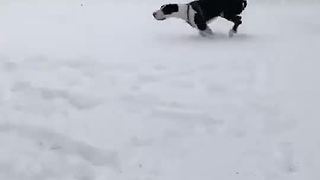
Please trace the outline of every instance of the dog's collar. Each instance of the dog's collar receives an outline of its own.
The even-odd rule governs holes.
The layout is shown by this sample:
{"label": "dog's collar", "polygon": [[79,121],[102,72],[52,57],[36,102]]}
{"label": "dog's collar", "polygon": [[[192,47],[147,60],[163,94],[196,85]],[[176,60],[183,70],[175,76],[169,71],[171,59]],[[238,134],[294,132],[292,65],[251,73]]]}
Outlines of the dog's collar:
{"label": "dog's collar", "polygon": [[191,25],[190,18],[190,6],[192,5],[188,4],[187,5],[187,23]]}

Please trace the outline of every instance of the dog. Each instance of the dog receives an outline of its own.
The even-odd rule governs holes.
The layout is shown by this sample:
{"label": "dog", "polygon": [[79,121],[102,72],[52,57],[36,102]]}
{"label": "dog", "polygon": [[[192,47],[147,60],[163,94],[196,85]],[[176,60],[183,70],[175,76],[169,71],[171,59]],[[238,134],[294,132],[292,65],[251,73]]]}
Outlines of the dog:
{"label": "dog", "polygon": [[242,18],[240,15],[247,6],[247,0],[198,0],[185,4],[168,4],[161,6],[160,10],[154,11],[153,16],[156,20],[161,21],[172,17],[181,19],[185,21],[194,28],[198,29],[201,36],[212,36],[213,32],[208,25],[210,21],[218,17],[224,18],[234,23],[233,27],[229,32],[229,36],[231,37],[236,34],[239,26],[242,22]]}

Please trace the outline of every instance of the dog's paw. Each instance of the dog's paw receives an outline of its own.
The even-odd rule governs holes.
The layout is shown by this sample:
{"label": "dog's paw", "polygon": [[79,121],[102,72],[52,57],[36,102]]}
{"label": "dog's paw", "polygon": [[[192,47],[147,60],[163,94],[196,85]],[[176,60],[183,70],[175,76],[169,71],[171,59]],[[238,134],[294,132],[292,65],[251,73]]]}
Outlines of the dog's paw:
{"label": "dog's paw", "polygon": [[229,31],[229,37],[232,37],[238,32],[232,29]]}
{"label": "dog's paw", "polygon": [[209,28],[207,28],[207,29],[203,31],[199,31],[199,34],[203,37],[213,37],[213,35],[214,35],[212,30]]}

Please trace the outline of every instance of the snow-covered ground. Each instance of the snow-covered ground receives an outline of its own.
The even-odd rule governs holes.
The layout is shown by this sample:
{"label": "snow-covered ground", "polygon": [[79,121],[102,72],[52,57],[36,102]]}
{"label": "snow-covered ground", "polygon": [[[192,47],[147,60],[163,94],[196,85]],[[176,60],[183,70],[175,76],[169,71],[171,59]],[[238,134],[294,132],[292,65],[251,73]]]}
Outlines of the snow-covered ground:
{"label": "snow-covered ground", "polygon": [[312,3],[250,3],[244,14],[244,24],[240,27],[238,35],[231,39],[226,35],[232,24],[221,19],[210,24],[216,35],[211,39],[202,38],[184,22],[177,20],[156,22],[150,14],[164,2],[132,1],[113,2],[100,0],[16,1],[2,0],[0,6],[0,180],[214,180],[320,180],[320,108],[320,71],[320,4]]}

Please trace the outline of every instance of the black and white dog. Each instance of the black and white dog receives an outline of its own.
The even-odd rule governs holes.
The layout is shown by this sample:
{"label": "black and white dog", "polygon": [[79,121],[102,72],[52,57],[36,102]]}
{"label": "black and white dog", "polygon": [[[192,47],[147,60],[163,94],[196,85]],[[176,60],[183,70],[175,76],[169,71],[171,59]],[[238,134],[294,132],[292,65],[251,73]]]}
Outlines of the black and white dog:
{"label": "black and white dog", "polygon": [[213,35],[212,30],[208,27],[207,23],[208,23],[213,19],[220,16],[234,23],[234,25],[230,31],[228,35],[232,36],[236,33],[239,25],[242,24],[241,16],[240,15],[247,5],[247,0],[197,0],[186,4],[168,4],[161,6],[160,10],[153,13],[154,18],[157,20],[164,20],[168,18],[173,17],[178,18],[184,20],[193,27],[199,30],[200,35],[205,36],[209,36]]}

